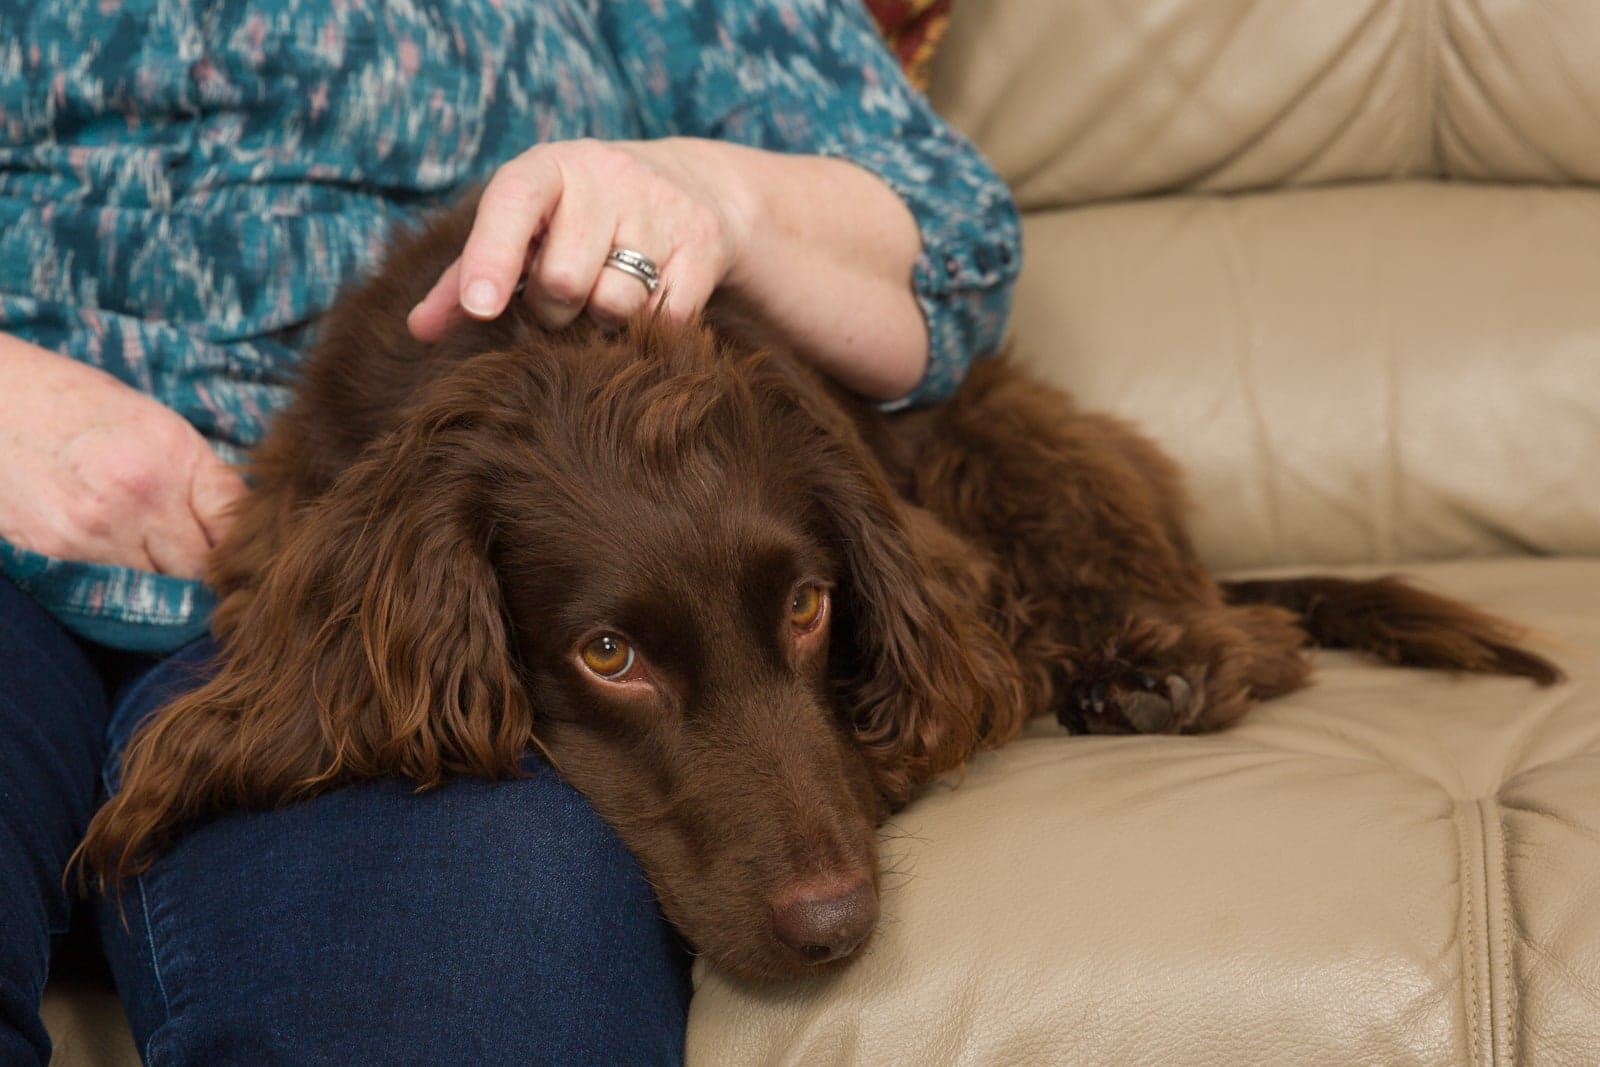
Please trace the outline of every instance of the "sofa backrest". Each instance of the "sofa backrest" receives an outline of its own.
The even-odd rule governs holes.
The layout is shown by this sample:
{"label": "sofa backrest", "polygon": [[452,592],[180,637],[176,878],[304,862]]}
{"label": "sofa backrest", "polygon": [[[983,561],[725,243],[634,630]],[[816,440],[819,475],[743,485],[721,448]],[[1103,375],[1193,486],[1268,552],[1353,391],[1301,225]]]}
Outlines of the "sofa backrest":
{"label": "sofa backrest", "polygon": [[1600,554],[1600,61],[1600,1],[1582,0],[959,0],[931,72],[930,99],[986,152],[1013,187],[1023,212],[1024,262],[1010,330],[1014,358],[1074,393],[1083,406],[1130,417],[1183,462],[1195,502],[1195,540],[1212,566],[1228,569],[1551,553]]}
{"label": "sofa backrest", "polygon": [[1012,185],[1024,210],[1163,192],[1217,192],[1385,178],[1444,178],[1600,184],[1600,4],[1589,0],[1271,0],[957,0],[928,91],[937,108],[982,147]]}

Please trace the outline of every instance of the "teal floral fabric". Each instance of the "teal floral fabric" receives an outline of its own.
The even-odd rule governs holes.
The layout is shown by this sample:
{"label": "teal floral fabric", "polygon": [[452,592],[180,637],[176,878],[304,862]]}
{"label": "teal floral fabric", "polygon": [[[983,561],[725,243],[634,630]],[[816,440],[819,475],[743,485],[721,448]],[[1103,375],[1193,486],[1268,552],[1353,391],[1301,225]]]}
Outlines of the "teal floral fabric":
{"label": "teal floral fabric", "polygon": [[[925,244],[913,280],[930,329],[932,356],[925,380],[902,404],[936,400],[958,385],[971,358],[998,347],[1021,254],[1016,214],[1006,188],[966,141],[945,126],[904,80],[863,8],[852,0],[205,0],[0,0],[0,329],[101,368],[180,411],[231,461],[241,460],[284,402],[319,316],[343,285],[373,266],[390,228],[452,198],[534,143],[575,137],[624,138],[693,135],[850,159],[879,175],[911,205]],[[0,569],[88,639],[149,653],[170,650],[204,630],[212,600],[200,584],[151,573],[45,558],[0,541]]]}

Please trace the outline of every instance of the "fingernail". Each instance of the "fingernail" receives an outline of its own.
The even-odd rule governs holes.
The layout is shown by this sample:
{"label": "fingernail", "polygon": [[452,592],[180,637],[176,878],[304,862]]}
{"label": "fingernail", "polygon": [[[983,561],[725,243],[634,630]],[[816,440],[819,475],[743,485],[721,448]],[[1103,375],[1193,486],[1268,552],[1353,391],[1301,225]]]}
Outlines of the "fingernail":
{"label": "fingernail", "polygon": [[495,285],[486,279],[480,279],[468,285],[462,294],[462,305],[469,313],[481,317],[487,317],[494,314],[498,309],[498,294]]}

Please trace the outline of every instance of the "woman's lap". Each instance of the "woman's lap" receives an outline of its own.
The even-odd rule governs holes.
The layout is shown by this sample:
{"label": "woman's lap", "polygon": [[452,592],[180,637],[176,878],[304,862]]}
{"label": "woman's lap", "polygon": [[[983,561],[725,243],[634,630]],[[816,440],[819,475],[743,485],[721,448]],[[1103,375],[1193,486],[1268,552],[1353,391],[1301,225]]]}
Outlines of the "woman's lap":
{"label": "woman's lap", "polygon": [[[140,1046],[154,1063],[533,1063],[670,1062],[680,1060],[689,989],[686,954],[664,922],[636,862],[582,798],[547,768],[530,763],[531,776],[510,782],[457,781],[422,795],[391,779],[353,786],[278,811],[227,815],[191,831],[116,899],[98,902],[103,941]],[[111,734],[119,748],[133,724],[205,655],[193,645],[129,688],[117,704]]]}

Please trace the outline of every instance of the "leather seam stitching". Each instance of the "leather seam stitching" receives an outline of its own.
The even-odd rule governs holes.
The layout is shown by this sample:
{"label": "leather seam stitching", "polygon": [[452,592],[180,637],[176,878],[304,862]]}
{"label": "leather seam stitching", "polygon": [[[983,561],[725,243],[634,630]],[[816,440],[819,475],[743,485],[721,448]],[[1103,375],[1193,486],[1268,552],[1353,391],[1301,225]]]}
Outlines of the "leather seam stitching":
{"label": "leather seam stitching", "polygon": [[1477,934],[1473,865],[1470,861],[1472,853],[1471,821],[1475,809],[1464,807],[1458,810],[1459,875],[1461,886],[1461,903],[1463,926],[1461,942],[1461,956],[1464,975],[1463,989],[1466,995],[1465,1015],[1470,1061],[1475,1064],[1483,1064],[1480,1045],[1480,1027],[1482,1000],[1480,993],[1477,960]]}
{"label": "leather seam stitching", "polygon": [[1515,1062],[1516,1027],[1519,1009],[1512,956],[1514,946],[1504,820],[1498,803],[1492,798],[1484,801],[1486,816],[1493,815],[1492,825],[1485,817],[1485,834],[1493,833],[1495,838],[1495,859],[1498,870],[1499,896],[1499,951],[1495,953],[1499,976],[1497,1004],[1503,1004],[1503,1010],[1494,1015],[1496,1037],[1495,1046],[1496,1062],[1511,1067]]}
{"label": "leather seam stitching", "polygon": [[1483,950],[1484,998],[1480,1006],[1487,1042],[1484,1052],[1486,1062],[1494,1067],[1500,1067],[1498,1014],[1497,1009],[1498,965],[1492,917],[1493,913],[1491,894],[1491,802],[1480,799],[1474,804],[1478,815],[1479,850],[1475,873],[1481,877],[1483,934],[1481,941]]}

